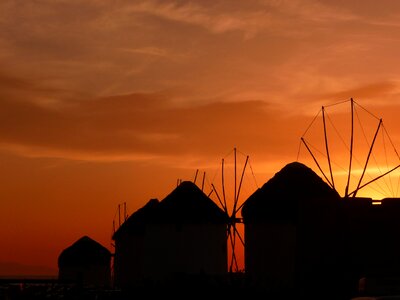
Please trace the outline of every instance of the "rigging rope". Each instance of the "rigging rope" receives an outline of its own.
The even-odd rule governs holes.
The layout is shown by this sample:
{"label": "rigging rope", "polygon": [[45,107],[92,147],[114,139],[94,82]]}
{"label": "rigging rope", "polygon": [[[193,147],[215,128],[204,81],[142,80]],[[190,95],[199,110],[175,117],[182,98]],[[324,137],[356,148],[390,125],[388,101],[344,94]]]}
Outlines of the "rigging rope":
{"label": "rigging rope", "polygon": [[[385,133],[398,159],[400,160],[400,156],[395,147],[383,124],[381,119],[358,103],[351,99],[323,106],[323,108],[331,107],[351,101],[364,111],[370,116],[380,121],[383,129],[380,133],[381,128],[378,127],[378,132],[382,137],[383,152],[386,165],[379,165],[376,155],[376,151],[373,153],[371,144],[368,140],[364,127],[361,122],[361,118],[357,109],[354,110],[356,115],[357,120],[366,144],[370,149],[370,153],[376,166],[377,171],[382,175],[383,174],[382,167],[389,169],[388,153],[386,143]],[[373,177],[370,173],[366,172],[366,174],[374,182],[377,189],[369,185],[369,188],[380,194],[387,195],[387,191],[393,195],[398,195],[400,184],[400,175],[398,178],[397,189],[395,194],[394,190],[392,177],[390,172],[386,172],[389,176],[383,180],[386,189],[381,186],[378,182],[374,181],[381,177]],[[337,137],[341,140],[341,142],[348,151],[350,151],[349,147],[332,121],[331,117],[327,114],[326,115],[330,125],[336,133]],[[301,139],[303,139],[315,122],[322,110],[321,109],[306,129]],[[313,145],[308,142],[306,143],[313,148],[313,150],[317,152],[325,158],[328,156],[322,151],[318,149]],[[365,172],[364,168],[367,168],[367,165],[363,166],[357,157],[353,156],[358,165],[364,170],[363,176]],[[302,144],[301,140],[297,152],[297,161],[299,160]],[[338,168],[344,171],[348,171],[348,170],[334,161],[334,165]],[[350,174],[351,178],[356,177],[352,174]]]}
{"label": "rigging rope", "polygon": [[[355,109],[356,117],[359,125],[363,134],[364,139],[369,149],[371,146],[370,142],[369,142],[363,126],[361,122],[361,119],[358,113],[357,109]],[[383,172],[382,171],[377,160],[374,152],[371,152],[372,157],[380,174],[381,174],[385,173]],[[383,182],[388,190],[390,190],[390,188],[385,177],[383,177]],[[375,184],[384,191],[384,188],[381,187],[377,181]],[[375,177],[373,177],[368,172],[367,174],[371,180],[372,179]],[[371,115],[374,117],[376,117],[371,113],[367,111],[367,110],[363,108],[366,111]],[[381,130],[381,128],[378,129]]]}

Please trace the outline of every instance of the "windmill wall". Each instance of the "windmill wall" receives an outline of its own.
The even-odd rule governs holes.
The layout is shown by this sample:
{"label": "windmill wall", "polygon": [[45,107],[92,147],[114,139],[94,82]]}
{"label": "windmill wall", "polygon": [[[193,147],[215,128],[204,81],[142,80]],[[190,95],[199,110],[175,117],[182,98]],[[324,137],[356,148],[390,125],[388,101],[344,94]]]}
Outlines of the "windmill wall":
{"label": "windmill wall", "polygon": [[294,288],[295,281],[296,233],[296,226],[289,224],[259,224],[251,223],[245,225],[245,235],[246,239],[245,258],[246,274],[251,280],[252,284],[259,286],[273,287],[279,289]]}
{"label": "windmill wall", "polygon": [[382,278],[400,278],[400,215],[400,198],[388,198],[382,199],[380,205],[373,205],[374,201],[370,198],[358,198],[354,199],[350,198],[343,201],[344,218],[341,223],[345,224],[343,233],[346,237],[346,246],[348,256],[347,260],[346,276],[352,280],[353,285],[357,285],[360,278],[368,278],[372,280]]}
{"label": "windmill wall", "polygon": [[155,276],[161,278],[182,274],[192,275],[199,274],[220,275],[227,271],[226,256],[226,227],[214,224],[154,224],[148,227],[148,233],[145,248],[146,253],[150,254],[147,260],[145,260],[146,265],[145,270],[145,277]]}
{"label": "windmill wall", "polygon": [[144,235],[127,235],[116,240],[116,248],[114,264],[114,270],[115,282],[117,286],[124,287],[140,286],[150,282],[163,284],[183,276],[201,275],[220,276],[227,272],[226,226],[211,224],[170,224],[147,224]]}
{"label": "windmill wall", "polygon": [[[335,221],[332,217],[332,212],[329,208],[323,209],[312,208],[313,204],[309,203],[300,208],[296,221],[283,220],[279,222],[275,219],[259,220],[255,222],[245,221],[245,235],[246,239],[245,258],[246,274],[255,285],[275,290],[290,290],[307,289],[314,290],[317,285],[322,289],[334,286],[336,281],[335,274],[337,275],[341,259],[339,255],[345,251],[340,243]],[[319,199],[315,201],[321,202],[326,199]]]}

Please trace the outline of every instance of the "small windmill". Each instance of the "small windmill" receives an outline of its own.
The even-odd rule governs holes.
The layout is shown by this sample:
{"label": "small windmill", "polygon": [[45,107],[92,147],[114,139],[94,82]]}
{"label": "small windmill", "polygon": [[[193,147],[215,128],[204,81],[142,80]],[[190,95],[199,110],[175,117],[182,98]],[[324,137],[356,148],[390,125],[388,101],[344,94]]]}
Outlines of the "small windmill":
{"label": "small windmill", "polygon": [[[228,259],[228,264],[229,272],[237,272],[244,270],[244,266],[239,266],[245,261],[238,256],[244,253],[244,247],[245,243],[244,238],[243,222],[241,214],[241,210],[245,200],[254,190],[249,190],[250,171],[253,179],[253,187],[258,188],[250,162],[249,156],[240,152],[235,148],[223,158],[221,162],[221,167],[210,183],[206,177],[206,172],[203,173],[201,185],[202,190],[208,187],[209,193],[204,192],[221,207],[228,217],[227,227]],[[199,171],[197,169],[194,181],[196,183]],[[244,193],[245,185],[247,189]]]}

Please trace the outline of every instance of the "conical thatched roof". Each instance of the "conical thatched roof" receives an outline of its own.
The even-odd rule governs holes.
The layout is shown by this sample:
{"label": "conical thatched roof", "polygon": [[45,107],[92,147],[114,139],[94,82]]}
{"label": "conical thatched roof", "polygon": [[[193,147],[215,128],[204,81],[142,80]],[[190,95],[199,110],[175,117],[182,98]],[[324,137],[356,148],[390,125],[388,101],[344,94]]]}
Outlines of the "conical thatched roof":
{"label": "conical thatched roof", "polygon": [[139,233],[143,232],[145,224],[152,221],[157,213],[156,210],[159,204],[159,200],[154,198],[149,200],[145,205],[129,216],[129,217],[119,228],[114,234],[112,238],[114,240],[120,236],[127,232],[134,233]]}
{"label": "conical thatched roof", "polygon": [[259,189],[248,198],[242,208],[242,214],[245,219],[272,219],[286,221],[295,219],[298,212],[300,202],[312,199],[336,199],[340,198],[339,194],[326,183],[310,168],[299,162],[293,162],[288,164],[277,173]]}
{"label": "conical thatched roof", "polygon": [[80,266],[91,265],[106,264],[110,263],[111,255],[110,251],[106,248],[97,242],[87,236],[83,236],[69,247],[63,250],[59,256],[58,261],[58,266],[62,268],[66,266]]}
{"label": "conical thatched roof", "polygon": [[127,232],[132,233],[140,233],[144,229],[144,225],[150,223],[189,224],[209,223],[222,224],[226,224],[227,220],[227,216],[224,211],[205,194],[201,190],[197,185],[190,181],[185,181],[180,184],[160,202],[156,199],[152,199],[144,206],[131,215],[127,220],[114,234],[113,239],[115,239],[122,234]]}
{"label": "conical thatched roof", "polygon": [[221,208],[206,195],[201,190],[197,185],[189,181],[184,181],[160,202],[159,209],[158,222],[165,222],[194,223],[226,223],[226,214]]}

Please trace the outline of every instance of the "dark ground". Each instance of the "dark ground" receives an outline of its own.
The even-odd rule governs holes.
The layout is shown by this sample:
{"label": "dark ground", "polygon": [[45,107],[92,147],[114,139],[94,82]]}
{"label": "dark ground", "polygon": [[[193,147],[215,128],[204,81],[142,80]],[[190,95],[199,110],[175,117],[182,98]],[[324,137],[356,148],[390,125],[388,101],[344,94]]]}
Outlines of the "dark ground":
{"label": "dark ground", "polygon": [[165,299],[169,298],[196,299],[201,298],[205,300],[218,298],[223,299],[304,299],[343,300],[349,300],[352,298],[348,296],[337,297],[332,293],[318,293],[314,294],[306,293],[301,294],[293,291],[270,291],[245,284],[243,281],[236,279],[228,282],[215,284],[210,284],[203,282],[192,282],[184,281],[166,286],[151,284],[135,287],[128,290],[112,289],[85,287],[75,284],[60,283],[55,280],[0,280],[0,300],[42,300],[46,299],[51,300],[61,299],[66,300],[122,300],[158,298]]}
{"label": "dark ground", "polygon": [[58,299],[69,300],[124,300],[158,298],[165,299],[173,298],[210,300],[207,298],[234,299],[307,299],[330,300],[348,300],[360,297],[377,297],[372,299],[400,299],[400,278],[369,279],[365,283],[367,288],[363,293],[355,290],[349,291],[339,291],[339,289],[298,291],[290,290],[272,291],[264,288],[255,286],[247,282],[245,276],[239,274],[223,281],[211,281],[204,277],[187,278],[181,277],[164,285],[147,282],[125,290],[109,288],[97,288],[71,283],[60,282],[56,279],[14,279],[0,278],[0,300],[54,300]]}

